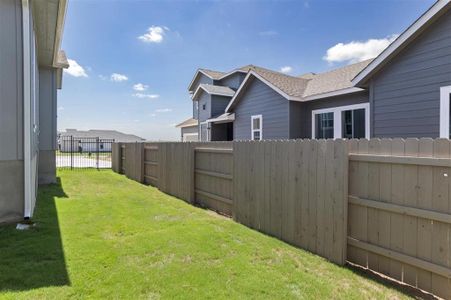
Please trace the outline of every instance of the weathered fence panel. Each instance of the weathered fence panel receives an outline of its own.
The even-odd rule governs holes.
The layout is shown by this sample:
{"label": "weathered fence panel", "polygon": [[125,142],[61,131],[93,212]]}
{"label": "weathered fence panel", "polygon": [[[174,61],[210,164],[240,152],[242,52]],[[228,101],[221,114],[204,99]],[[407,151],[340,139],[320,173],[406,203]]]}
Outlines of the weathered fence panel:
{"label": "weathered fence panel", "polygon": [[144,183],[154,186],[158,187],[159,173],[159,149],[158,144],[154,143],[144,143],[144,162],[143,160],[144,167]]}
{"label": "weathered fence panel", "polygon": [[431,292],[446,299],[451,299],[451,245],[450,241],[451,231],[451,203],[450,186],[451,164],[450,139],[406,139],[374,139],[369,141],[365,140],[350,140],[349,193],[348,260],[406,283]]}
{"label": "weathered fence panel", "polygon": [[447,299],[451,299],[451,195],[450,191],[451,159],[451,142],[446,139],[373,139],[369,140],[344,140],[248,141],[217,143],[155,143],[118,145],[113,148],[113,168],[135,180],[156,186],[162,191],[191,203],[196,203],[224,214],[231,215],[236,221],[310,251],[339,264],[343,264],[348,261],[433,293]]}
{"label": "weathered fence panel", "polygon": [[124,168],[125,173],[124,174],[129,178],[138,182],[144,182],[143,177],[144,179],[144,174],[143,155],[144,151],[142,143],[125,143],[125,154],[123,153],[124,160],[123,161]]}
{"label": "weathered fence panel", "polygon": [[120,173],[121,171],[121,164],[122,160],[121,153],[121,144],[119,143],[113,143],[112,146],[112,170],[117,173]]}
{"label": "weathered fence panel", "polygon": [[214,148],[203,146],[205,147],[195,147],[194,170],[194,193],[196,203],[200,205],[230,216],[232,215],[233,201],[233,152],[232,148]]}
{"label": "weathered fence panel", "polygon": [[236,221],[318,254],[338,264],[344,264],[346,259],[347,190],[348,186],[347,176],[348,160],[347,143],[343,141],[328,141],[305,140],[301,141],[279,141],[239,142],[234,144],[234,191],[233,195],[234,203],[234,217]]}

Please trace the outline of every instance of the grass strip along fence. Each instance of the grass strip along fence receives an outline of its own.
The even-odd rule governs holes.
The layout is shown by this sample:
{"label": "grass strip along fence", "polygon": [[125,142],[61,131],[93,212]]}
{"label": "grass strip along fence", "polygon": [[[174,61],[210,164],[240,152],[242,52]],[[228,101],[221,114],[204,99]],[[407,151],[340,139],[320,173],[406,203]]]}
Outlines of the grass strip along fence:
{"label": "grass strip along fence", "polygon": [[252,141],[197,143],[144,143],[114,144],[113,149],[113,170],[139,182],[152,185],[164,192],[196,205],[203,206],[232,217],[235,221],[317,254],[342,266],[348,261],[451,300],[451,244],[448,239],[451,234],[451,182],[451,142],[446,139],[374,139],[369,140],[328,140]]}

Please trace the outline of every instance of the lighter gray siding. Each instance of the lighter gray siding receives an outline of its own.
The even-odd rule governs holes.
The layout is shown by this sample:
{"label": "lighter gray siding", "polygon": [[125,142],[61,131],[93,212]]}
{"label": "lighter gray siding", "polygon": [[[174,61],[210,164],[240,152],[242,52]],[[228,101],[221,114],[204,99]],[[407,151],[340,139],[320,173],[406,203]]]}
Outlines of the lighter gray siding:
{"label": "lighter gray siding", "polygon": [[198,126],[194,126],[190,127],[185,127],[181,128],[181,133],[183,137],[183,134],[190,133],[198,133]]}
{"label": "lighter gray siding", "polygon": [[238,72],[223,79],[218,82],[218,85],[225,86],[229,87],[235,90],[237,90],[243,81],[246,75],[246,73],[245,73]]}
{"label": "lighter gray siding", "polygon": [[39,146],[40,150],[56,150],[56,137],[57,131],[56,120],[57,102],[56,79],[56,70],[48,68],[40,68],[39,73],[39,103],[40,107],[39,112],[39,123],[40,127]]}
{"label": "lighter gray siding", "polygon": [[47,184],[56,182],[56,161],[55,152],[57,145],[56,139],[57,129],[56,119],[57,107],[56,70],[49,68],[40,68],[39,73],[39,125],[40,129],[39,142],[39,169],[38,180],[39,184]]}
{"label": "lighter gray siding", "polygon": [[0,150],[0,160],[19,160],[23,159],[23,109],[22,54],[22,37],[21,2],[17,0],[2,0],[0,3],[0,100],[0,139],[1,143]]}
{"label": "lighter gray siding", "polygon": [[373,120],[372,119],[373,137],[439,137],[439,129],[440,87],[451,85],[451,10],[446,13],[399,54],[373,78],[370,88],[373,94],[371,104]]}
{"label": "lighter gray siding", "polygon": [[[368,92],[364,91],[359,93],[344,95],[317,100],[302,103],[301,122],[302,129],[298,137],[303,138],[311,138],[312,111],[314,110],[321,109],[337,107],[369,102]],[[296,115],[290,116],[290,120],[293,122],[298,122]]]}
{"label": "lighter gray siding", "polygon": [[18,0],[2,0],[0,3],[0,142],[0,223],[19,220],[23,217],[24,206],[23,193],[23,84],[22,78],[23,74],[22,53],[22,29],[21,2]]}
{"label": "lighter gray siding", "polygon": [[225,113],[225,109],[229,103],[231,99],[231,97],[220,96],[216,95],[211,95],[211,117],[213,118]]}
{"label": "lighter gray siding", "polygon": [[235,114],[234,131],[234,140],[242,140],[251,139],[251,116],[261,114],[263,118],[263,139],[285,139],[289,138],[289,122],[288,118],[289,112],[289,101],[269,87],[257,79],[253,79],[240,98],[239,102],[234,110]]}

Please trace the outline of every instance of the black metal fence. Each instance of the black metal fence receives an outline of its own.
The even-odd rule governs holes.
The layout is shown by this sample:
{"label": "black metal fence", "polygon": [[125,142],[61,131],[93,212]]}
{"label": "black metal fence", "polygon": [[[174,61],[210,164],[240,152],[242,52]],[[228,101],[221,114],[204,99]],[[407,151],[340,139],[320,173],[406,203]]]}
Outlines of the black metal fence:
{"label": "black metal fence", "polygon": [[112,166],[111,162],[112,144],[114,143],[114,139],[104,139],[97,137],[87,137],[65,136],[60,135],[58,138],[58,148],[56,156],[56,164],[58,168],[75,169],[89,168],[104,169],[108,169]]}

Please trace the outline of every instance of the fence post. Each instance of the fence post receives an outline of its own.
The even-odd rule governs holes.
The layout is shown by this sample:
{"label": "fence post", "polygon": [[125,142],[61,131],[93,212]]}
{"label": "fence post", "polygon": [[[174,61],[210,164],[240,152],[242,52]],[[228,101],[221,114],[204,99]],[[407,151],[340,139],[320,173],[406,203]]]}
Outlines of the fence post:
{"label": "fence post", "polygon": [[141,183],[145,182],[144,181],[144,143],[136,143],[135,146],[135,156],[136,154],[135,163],[135,180]]}
{"label": "fence post", "polygon": [[196,163],[195,144],[193,143],[189,143],[190,159],[190,183],[189,181],[190,187],[190,197],[189,202],[193,204],[195,204],[196,201],[195,196],[195,173]]}
{"label": "fence post", "polygon": [[71,171],[73,168],[73,137],[71,134],[70,140],[71,146],[70,146],[71,162]]}

